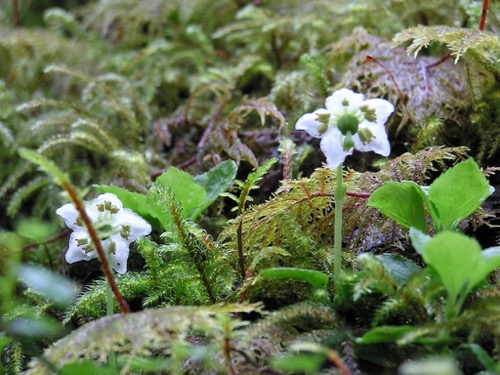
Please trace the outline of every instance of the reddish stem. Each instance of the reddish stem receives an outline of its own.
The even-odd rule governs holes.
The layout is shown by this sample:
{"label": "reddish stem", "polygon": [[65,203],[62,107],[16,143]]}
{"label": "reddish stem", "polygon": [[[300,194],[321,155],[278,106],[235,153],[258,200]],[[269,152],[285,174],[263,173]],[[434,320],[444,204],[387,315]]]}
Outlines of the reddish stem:
{"label": "reddish stem", "polygon": [[372,193],[360,193],[356,192],[348,191],[347,190],[346,195],[349,196],[360,198],[370,198],[371,194]]}
{"label": "reddish stem", "polygon": [[413,115],[410,113],[406,105],[406,101],[402,92],[394,76],[388,68],[383,64],[370,55],[366,56],[367,61],[376,63],[379,66],[389,75],[389,77],[394,84],[404,109],[410,121],[415,122]]}
{"label": "reddish stem", "polygon": [[483,31],[485,26],[486,19],[489,6],[489,0],[483,0],[483,4],[480,22],[479,29],[481,31]]}
{"label": "reddish stem", "polygon": [[452,55],[450,51],[449,53],[442,58],[438,61],[432,64],[428,65],[426,65],[426,69],[430,69],[438,66],[442,64],[448,60]]}
{"label": "reddish stem", "polygon": [[342,359],[336,352],[332,350],[328,350],[326,354],[327,354],[328,359],[335,364],[339,371],[342,375],[352,375],[352,373],[349,368],[345,365]]}
{"label": "reddish stem", "polygon": [[83,220],[87,228],[89,234],[95,247],[100,260],[103,271],[119,305],[123,314],[126,314],[131,312],[129,307],[118,287],[99,237],[93,226],[90,218],[87,214],[82,201],[80,199],[71,185],[68,181],[63,181],[63,185],[73,201]]}
{"label": "reddish stem", "polygon": [[12,0],[13,11],[14,19],[14,24],[16,28],[18,28],[22,27],[22,24],[20,14],[19,0]]}

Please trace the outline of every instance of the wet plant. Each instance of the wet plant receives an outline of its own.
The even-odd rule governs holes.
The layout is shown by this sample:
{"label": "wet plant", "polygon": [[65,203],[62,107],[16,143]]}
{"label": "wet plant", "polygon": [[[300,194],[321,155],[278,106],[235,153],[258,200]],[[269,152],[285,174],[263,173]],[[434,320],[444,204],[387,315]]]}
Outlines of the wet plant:
{"label": "wet plant", "polygon": [[500,348],[498,274],[498,179],[498,59],[499,3],[483,0],[408,2],[388,0],[336,1],[149,0],[59,1],[58,8],[39,10],[53,1],[14,2],[0,9],[0,249],[0,371],[9,374],[147,374],[296,374],[414,373],[423,369],[435,375],[497,373]]}

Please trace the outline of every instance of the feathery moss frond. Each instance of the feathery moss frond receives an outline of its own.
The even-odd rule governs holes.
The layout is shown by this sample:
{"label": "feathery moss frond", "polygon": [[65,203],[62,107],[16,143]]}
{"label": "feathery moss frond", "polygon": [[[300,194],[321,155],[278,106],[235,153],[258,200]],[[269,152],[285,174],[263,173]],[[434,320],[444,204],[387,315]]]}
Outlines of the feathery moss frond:
{"label": "feathery moss frond", "polygon": [[[461,28],[446,26],[426,26],[421,25],[409,28],[399,33],[394,37],[393,41],[394,47],[409,41],[413,42],[407,48],[408,53],[412,53],[416,56],[422,48],[428,47],[430,43],[435,42],[445,44],[450,50],[455,59],[455,63],[470,49],[484,49],[492,54],[492,58],[495,59],[494,54],[500,50],[500,38],[491,32],[475,30],[468,28]],[[500,57],[496,55],[496,60]]]}
{"label": "feathery moss frond", "polygon": [[30,368],[26,373],[32,375],[51,374],[51,369],[47,364],[59,369],[66,363],[79,361],[83,358],[92,359],[103,363],[112,352],[128,353],[133,356],[144,356],[148,357],[158,353],[162,356],[174,355],[173,345],[184,343],[188,344],[188,332],[204,331],[206,337],[210,337],[218,326],[218,314],[261,312],[262,307],[258,304],[238,304],[200,307],[180,306],[163,308],[128,314],[126,317],[119,315],[109,316],[89,323],[60,340],[53,346],[45,350],[42,358],[34,360],[30,363]]}

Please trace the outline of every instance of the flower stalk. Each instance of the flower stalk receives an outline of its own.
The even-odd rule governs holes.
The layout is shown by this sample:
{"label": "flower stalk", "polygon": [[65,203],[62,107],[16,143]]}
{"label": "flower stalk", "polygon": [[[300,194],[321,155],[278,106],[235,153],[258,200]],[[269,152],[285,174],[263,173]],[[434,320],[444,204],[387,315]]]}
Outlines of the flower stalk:
{"label": "flower stalk", "polygon": [[307,113],[300,117],[295,126],[296,129],[305,131],[314,138],[320,138],[320,148],[325,155],[328,167],[336,170],[336,185],[334,195],[335,202],[333,272],[334,284],[336,295],[339,296],[341,291],[340,280],[342,272],[342,239],[343,201],[346,194],[363,198],[368,196],[364,193],[347,193],[347,187],[343,182],[343,164],[347,156],[352,154],[355,149],[363,152],[372,151],[383,156],[389,156],[391,150],[385,127],[385,123],[394,110],[394,106],[389,102],[383,99],[365,99],[364,95],[352,91],[344,87],[325,99],[325,108],[321,108],[311,113]]}

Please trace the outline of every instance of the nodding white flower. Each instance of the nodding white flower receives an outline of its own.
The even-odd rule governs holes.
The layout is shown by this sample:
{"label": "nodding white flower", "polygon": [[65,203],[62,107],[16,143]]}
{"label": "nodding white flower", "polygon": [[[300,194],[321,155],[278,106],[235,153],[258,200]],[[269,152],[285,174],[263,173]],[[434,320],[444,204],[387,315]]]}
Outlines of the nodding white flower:
{"label": "nodding white flower", "polygon": [[[152,228],[144,219],[123,205],[116,195],[109,193],[104,193],[86,204],[86,211],[100,239],[112,268],[121,275],[127,271],[127,261],[129,253],[129,244],[150,233]],[[73,231],[70,237],[68,250],[65,256],[66,262],[71,263],[83,260],[87,261],[98,256],[86,227],[74,204],[68,203],[56,210],[56,213],[64,219],[66,225]]]}
{"label": "nodding white flower", "polygon": [[320,147],[326,157],[328,166],[332,169],[343,163],[347,155],[352,155],[354,148],[360,151],[373,151],[383,156],[388,156],[390,152],[390,146],[384,124],[394,110],[394,106],[389,102],[383,99],[373,99],[365,100],[363,95],[344,88],[335,92],[325,100],[326,109],[322,108],[304,115],[296,122],[295,129],[304,130],[313,137],[321,138]]}

